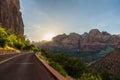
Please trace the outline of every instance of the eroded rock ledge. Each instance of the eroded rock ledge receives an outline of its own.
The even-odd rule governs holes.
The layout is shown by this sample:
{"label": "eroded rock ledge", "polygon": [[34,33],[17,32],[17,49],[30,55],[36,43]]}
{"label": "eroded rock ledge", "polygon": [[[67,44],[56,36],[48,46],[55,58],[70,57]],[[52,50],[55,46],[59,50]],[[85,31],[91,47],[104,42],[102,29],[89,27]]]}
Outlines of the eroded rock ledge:
{"label": "eroded rock ledge", "polygon": [[17,34],[18,35],[23,35],[24,33],[24,26],[21,14],[20,9],[20,4],[19,0],[0,0],[0,25],[9,30],[13,33]]}

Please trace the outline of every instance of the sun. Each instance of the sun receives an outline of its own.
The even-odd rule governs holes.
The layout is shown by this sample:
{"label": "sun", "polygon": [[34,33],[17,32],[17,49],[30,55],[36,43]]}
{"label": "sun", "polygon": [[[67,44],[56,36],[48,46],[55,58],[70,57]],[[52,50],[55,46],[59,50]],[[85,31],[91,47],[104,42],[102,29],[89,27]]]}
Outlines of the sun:
{"label": "sun", "polygon": [[52,33],[48,33],[50,34],[46,34],[43,38],[43,40],[47,41],[51,41],[53,37],[57,36],[56,35]]}

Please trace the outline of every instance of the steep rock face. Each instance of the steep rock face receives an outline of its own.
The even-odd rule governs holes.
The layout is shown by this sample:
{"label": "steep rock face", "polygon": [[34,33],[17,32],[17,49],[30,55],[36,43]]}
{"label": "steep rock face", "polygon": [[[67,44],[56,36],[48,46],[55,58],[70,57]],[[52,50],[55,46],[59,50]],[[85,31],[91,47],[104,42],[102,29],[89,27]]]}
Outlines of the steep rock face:
{"label": "steep rock face", "polygon": [[62,34],[64,35],[59,35],[55,37],[54,37],[52,42],[41,42],[39,47],[45,48],[46,49],[51,50],[55,52],[62,52],[60,51],[65,52],[67,51],[69,53],[73,53],[77,51],[79,46],[77,46],[81,43],[78,41],[82,38],[81,37],[80,35],[75,33],[71,33],[70,35]]}
{"label": "steep rock face", "polygon": [[[100,49],[104,49],[108,46],[112,46],[115,47],[120,40],[120,37],[116,35],[110,35],[109,33],[105,32],[100,32],[100,31],[96,29],[92,29],[89,33],[85,33],[82,35],[80,35],[76,33],[71,33],[68,35],[65,34],[56,36],[57,37],[54,37],[52,42],[50,42],[40,43],[43,44],[39,46],[43,48],[43,45],[45,49],[47,46],[48,50],[50,47],[50,49],[54,48],[52,49],[57,48],[54,50],[62,51],[61,48],[65,49],[63,50],[67,52],[67,51],[70,52],[72,51],[73,52],[79,50],[84,53],[96,52],[102,50]],[[47,44],[46,46],[44,45]]]}
{"label": "steep rock face", "polygon": [[92,66],[93,67],[97,70],[95,71],[99,71],[106,70],[112,73],[117,76],[120,76],[120,44],[119,42],[118,46],[115,51],[114,51],[109,55],[104,58]]}
{"label": "steep rock face", "polygon": [[106,32],[100,32],[100,31],[96,29],[92,29],[88,34],[87,33],[85,37],[84,35],[80,41],[81,45],[80,44],[81,48],[81,51],[85,53],[98,52],[102,49],[104,49],[108,46],[115,46],[116,44],[120,39],[120,37],[116,35],[114,36],[113,36]]}
{"label": "steep rock face", "polygon": [[19,0],[0,0],[0,25],[9,30],[13,33],[17,34],[18,35],[23,35],[24,33],[24,26],[21,14],[20,9],[20,4]]}
{"label": "steep rock face", "polygon": [[[85,59],[83,60],[87,62],[91,61],[96,58],[96,59],[99,58],[100,58],[102,52],[105,52],[105,54],[110,53],[108,52],[114,50],[111,48],[115,48],[117,44],[120,40],[120,36],[116,35],[112,35],[106,32],[101,32],[97,29],[92,29],[89,33],[85,33],[82,35],[80,35],[76,33],[72,33],[68,35],[64,34],[63,35],[59,35],[53,38],[54,39],[50,42],[41,42],[39,45],[39,47],[45,49],[55,52],[66,52],[73,55],[82,57],[83,58]],[[103,53],[102,55],[104,55]]]}

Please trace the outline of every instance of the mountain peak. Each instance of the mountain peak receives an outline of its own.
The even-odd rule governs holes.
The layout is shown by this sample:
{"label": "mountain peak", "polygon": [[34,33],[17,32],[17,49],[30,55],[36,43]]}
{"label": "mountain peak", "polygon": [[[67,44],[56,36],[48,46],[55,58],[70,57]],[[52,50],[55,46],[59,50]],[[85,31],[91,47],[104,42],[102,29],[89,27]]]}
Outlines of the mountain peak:
{"label": "mountain peak", "polygon": [[118,42],[120,41],[120,37],[118,35],[114,35],[114,36],[109,34],[106,32],[101,32],[97,29],[92,29],[89,33],[85,33],[82,35],[75,33],[71,33],[68,35],[65,34],[59,35],[53,38],[52,42],[50,44],[50,42],[43,44],[38,47],[45,49],[46,49],[50,51],[57,52],[63,52],[68,53],[72,55],[72,54],[77,55],[81,55],[83,52],[83,54],[87,53],[88,55],[84,56],[83,61],[88,62],[89,62],[95,59],[96,59],[100,58],[96,56],[96,57],[86,58],[87,57],[90,55],[88,54],[95,54],[107,49],[107,47],[111,47],[114,48],[116,47]]}
{"label": "mountain peak", "polygon": [[93,36],[99,35],[102,33],[97,29],[92,29],[91,31],[90,29],[89,35],[95,37]]}

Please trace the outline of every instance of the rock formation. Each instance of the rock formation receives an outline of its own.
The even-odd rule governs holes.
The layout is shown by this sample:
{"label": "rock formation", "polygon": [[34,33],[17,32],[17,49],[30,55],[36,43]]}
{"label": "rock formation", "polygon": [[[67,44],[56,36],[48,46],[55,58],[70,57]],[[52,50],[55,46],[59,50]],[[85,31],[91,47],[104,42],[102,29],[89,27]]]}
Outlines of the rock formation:
{"label": "rock formation", "polygon": [[98,62],[95,62],[97,63],[92,66],[95,70],[95,71],[99,71],[106,70],[110,72],[111,73],[112,73],[117,76],[120,76],[120,46],[119,48],[120,44],[120,43],[119,43],[117,48],[114,50],[116,51],[114,51],[109,55],[104,58]]}
{"label": "rock formation", "polygon": [[53,38],[53,40],[49,42],[45,42],[47,41],[39,43],[39,47],[45,49],[55,52],[65,52],[76,56],[80,56],[81,57],[82,55],[82,58],[85,57],[83,58],[88,60],[86,61],[92,61],[95,57],[97,60],[98,56],[99,58],[101,54],[104,55],[102,52],[105,52],[107,49],[107,54],[109,51],[108,49],[110,49],[111,52],[113,49],[110,48],[115,48],[117,44],[120,40],[120,37],[117,35],[112,35],[106,32],[101,32],[97,29],[93,29],[88,33],[86,32],[82,35],[76,34],[78,33],[70,33],[69,35],[63,34],[64,35],[59,35]]}
{"label": "rock formation", "polygon": [[0,25],[5,28],[9,30],[13,33],[17,34],[18,35],[23,35],[24,33],[24,26],[21,14],[20,9],[20,4],[19,0],[0,0]]}
{"label": "rock formation", "polygon": [[59,51],[72,52],[72,53],[77,51],[78,50],[79,50],[84,53],[97,52],[101,50],[101,49],[105,49],[108,46],[115,47],[120,40],[120,37],[116,35],[112,35],[106,32],[100,32],[100,31],[96,29],[92,29],[89,33],[86,33],[82,35],[80,35],[76,33],[70,33],[69,35],[63,34],[64,35],[59,35],[53,38],[52,42],[43,42],[42,44],[42,41],[40,47],[43,48],[47,48],[49,50]]}

